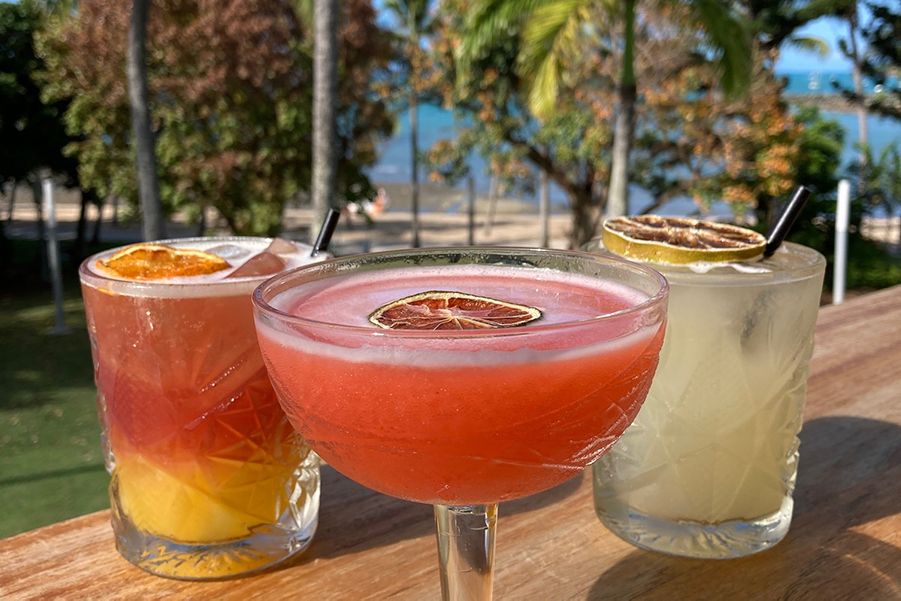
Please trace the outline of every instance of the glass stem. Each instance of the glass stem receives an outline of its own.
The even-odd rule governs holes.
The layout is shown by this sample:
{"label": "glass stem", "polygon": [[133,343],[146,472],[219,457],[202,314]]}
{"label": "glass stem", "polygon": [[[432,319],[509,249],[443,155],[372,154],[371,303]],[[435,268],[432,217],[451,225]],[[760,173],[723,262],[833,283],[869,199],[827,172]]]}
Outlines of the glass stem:
{"label": "glass stem", "polygon": [[443,600],[448,601],[490,601],[492,597],[493,567],[497,511],[497,504],[486,505],[454,506],[434,505]]}

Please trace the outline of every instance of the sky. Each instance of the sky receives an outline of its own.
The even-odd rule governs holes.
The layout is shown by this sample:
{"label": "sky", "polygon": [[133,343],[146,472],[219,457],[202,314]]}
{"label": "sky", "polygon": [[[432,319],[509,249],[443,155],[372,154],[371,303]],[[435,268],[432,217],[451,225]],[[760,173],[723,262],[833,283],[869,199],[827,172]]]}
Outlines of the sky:
{"label": "sky", "polygon": [[817,37],[825,41],[831,50],[827,57],[822,57],[815,53],[787,46],[783,48],[776,66],[777,73],[805,71],[838,72],[850,72],[850,63],[841,53],[838,47],[838,40],[847,37],[848,28],[847,21],[831,18],[824,18],[813,22],[797,30],[796,35],[803,36]]}

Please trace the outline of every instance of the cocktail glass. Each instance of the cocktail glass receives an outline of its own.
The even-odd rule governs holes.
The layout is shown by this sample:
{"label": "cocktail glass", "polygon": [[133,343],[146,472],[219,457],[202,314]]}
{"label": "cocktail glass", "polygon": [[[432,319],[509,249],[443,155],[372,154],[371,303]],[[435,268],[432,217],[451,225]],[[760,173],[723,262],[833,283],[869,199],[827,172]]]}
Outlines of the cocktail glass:
{"label": "cocktail glass", "polygon": [[252,290],[278,270],[326,258],[309,259],[310,247],[277,240],[274,252],[262,252],[271,244],[268,238],[173,239],[161,243],[219,254],[236,268],[209,275],[150,281],[125,280],[99,268],[96,263],[121,249],[114,249],[87,259],[79,269],[92,348],[107,467],[111,474],[110,493],[113,526],[118,550],[128,560],[151,573],[181,579],[222,578],[259,570],[284,560],[308,546],[317,527],[319,499],[319,461],[290,426],[275,397],[257,345],[250,300]]}
{"label": "cocktail glass", "polygon": [[[651,264],[666,276],[671,286],[666,341],[661,352],[660,365],[647,399],[634,422],[608,454],[594,465],[595,511],[606,526],[622,538],[642,548],[696,558],[732,558],[758,552],[776,545],[788,533],[793,507],[792,493],[797,473],[800,429],[814,329],[826,262],[819,252],[787,242],[772,257],[756,263],[690,266]],[[600,248],[597,240],[588,249]]]}
{"label": "cocktail glass", "polygon": [[[500,248],[467,248],[400,251],[348,257],[292,271],[269,280],[254,292],[255,317],[261,349],[276,391],[292,424],[331,466],[361,484],[396,497],[435,505],[442,587],[444,599],[490,599],[497,503],[546,490],[576,475],[608,449],[634,418],[651,383],[664,330],[668,284],[655,270],[619,259],[564,251]],[[371,311],[395,299],[430,290],[463,292],[536,307],[544,316],[529,325],[511,328],[431,331],[376,328],[366,320]]]}

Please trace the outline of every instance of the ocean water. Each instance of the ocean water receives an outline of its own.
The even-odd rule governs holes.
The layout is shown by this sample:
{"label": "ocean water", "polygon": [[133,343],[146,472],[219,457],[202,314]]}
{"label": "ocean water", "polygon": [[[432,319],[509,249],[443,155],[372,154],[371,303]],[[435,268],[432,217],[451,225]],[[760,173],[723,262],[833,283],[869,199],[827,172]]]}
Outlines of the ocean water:
{"label": "ocean water", "polygon": [[[382,144],[379,161],[368,171],[373,183],[401,183],[410,181],[410,148],[408,115],[402,112],[398,118],[398,126],[393,136]],[[419,106],[420,149],[424,151],[440,140],[454,139],[456,128],[453,113],[435,105]],[[781,74],[787,79],[786,93],[797,94],[836,94],[830,82],[835,81],[850,88],[851,74],[805,72]],[[868,119],[868,130],[871,146],[875,156],[888,145],[901,146],[901,122],[871,115]],[[843,169],[856,159],[857,119],[856,114],[823,111],[822,116],[838,122],[846,132],[842,160]],[[487,194],[490,178],[484,161],[479,156],[472,156],[471,165],[478,193]],[[695,212],[698,208],[688,197],[674,199],[657,211],[662,214],[683,215]],[[638,212],[648,205],[651,197],[646,191],[633,185],[630,189],[630,212]],[[554,212],[566,212],[567,200],[562,190],[551,184],[551,200]],[[727,216],[732,214],[729,206],[724,203],[714,203],[708,215]],[[531,197],[513,192],[511,195],[537,205],[537,196]],[[421,173],[419,181],[425,181],[427,173]]]}
{"label": "ocean water", "polygon": [[[847,90],[853,90],[853,81],[851,73],[843,72],[800,71],[798,72],[786,72],[778,74],[786,80],[785,93],[794,95],[803,94],[833,94],[842,89]],[[864,92],[869,93],[875,92],[876,84],[870,79],[865,77],[863,82]],[[900,85],[898,77],[889,77],[886,82],[885,87],[896,88]]]}

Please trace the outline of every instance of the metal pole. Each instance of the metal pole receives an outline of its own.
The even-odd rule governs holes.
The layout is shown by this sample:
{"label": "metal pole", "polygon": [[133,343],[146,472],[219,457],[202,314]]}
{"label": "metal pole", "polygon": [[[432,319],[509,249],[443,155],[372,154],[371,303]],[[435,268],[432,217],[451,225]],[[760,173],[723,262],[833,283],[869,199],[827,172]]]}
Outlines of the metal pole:
{"label": "metal pole", "polygon": [[57,226],[54,195],[53,190],[53,182],[49,177],[42,180],[43,190],[44,213],[47,221],[46,225],[47,253],[50,272],[55,309],[55,323],[50,333],[54,335],[61,335],[69,332],[69,328],[66,326],[63,307],[63,291],[59,257],[57,234]]}
{"label": "metal pole", "polygon": [[475,204],[476,200],[475,183],[474,177],[471,174],[467,179],[467,198],[468,220],[468,231],[467,244],[471,246],[475,244],[475,238],[474,234],[475,228]]}
{"label": "metal pole", "polygon": [[541,230],[541,237],[540,246],[544,248],[548,248],[550,244],[549,233],[550,202],[549,195],[549,179],[545,171],[541,169],[540,173],[539,196],[539,210]]}
{"label": "metal pole", "polygon": [[835,231],[835,239],[832,300],[833,304],[841,304],[844,300],[847,263],[847,238],[849,218],[850,198],[850,182],[843,178],[838,185]]}

